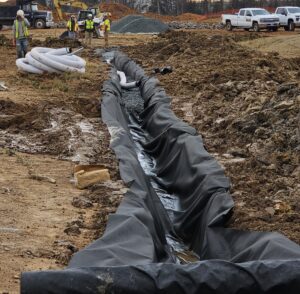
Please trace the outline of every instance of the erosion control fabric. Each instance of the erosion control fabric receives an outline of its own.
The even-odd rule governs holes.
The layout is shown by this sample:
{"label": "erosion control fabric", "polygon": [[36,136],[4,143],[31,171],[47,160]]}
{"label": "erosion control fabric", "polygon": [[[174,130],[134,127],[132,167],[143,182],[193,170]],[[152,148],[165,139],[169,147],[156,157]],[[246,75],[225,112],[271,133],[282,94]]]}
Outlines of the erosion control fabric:
{"label": "erosion control fabric", "polygon": [[[121,177],[130,188],[115,214],[110,216],[105,233],[102,237],[84,249],[76,253],[65,270],[22,273],[21,293],[224,293],[299,293],[300,285],[300,246],[277,233],[245,232],[225,227],[234,204],[229,192],[229,182],[219,164],[204,148],[202,139],[193,128],[178,119],[170,109],[170,99],[163,90],[157,86],[157,80],[147,77],[139,66],[122,54],[116,52],[114,62],[116,69],[124,71],[128,77],[141,82],[140,93],[144,101],[144,111],[138,116],[128,113],[124,103],[118,77],[114,68],[110,80],[104,84],[102,106],[102,117],[109,129],[111,136],[111,146],[119,159]],[[151,182],[149,174],[145,173],[138,158],[133,133],[138,134],[145,153],[154,159],[153,169],[158,182],[173,198],[173,205],[165,208]],[[175,240],[184,244],[199,257],[199,261],[181,265],[170,240]]]}

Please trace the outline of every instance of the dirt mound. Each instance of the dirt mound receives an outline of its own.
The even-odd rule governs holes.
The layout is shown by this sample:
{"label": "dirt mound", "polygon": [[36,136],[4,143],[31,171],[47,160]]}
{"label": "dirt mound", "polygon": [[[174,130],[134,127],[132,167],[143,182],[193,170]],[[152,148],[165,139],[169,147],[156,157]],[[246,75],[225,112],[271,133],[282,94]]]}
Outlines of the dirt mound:
{"label": "dirt mound", "polygon": [[128,48],[129,55],[137,60],[152,73],[153,67],[173,66],[173,73],[158,77],[166,90],[173,98],[172,105],[176,114],[194,126],[203,136],[206,147],[221,163],[232,182],[232,193],[236,206],[231,226],[241,229],[279,231],[300,244],[299,167],[299,106],[300,102],[299,73],[299,60],[286,60],[273,53],[261,53],[241,46],[238,42],[247,38],[256,38],[256,35],[248,34],[227,35],[215,33],[208,34],[199,32],[169,32],[161,35],[157,41],[134,48]]}
{"label": "dirt mound", "polygon": [[133,9],[132,9],[125,5],[121,4],[103,4],[103,3],[99,5],[101,13],[102,12],[109,12],[112,14],[111,19],[112,20],[116,20],[121,18],[127,15],[134,14],[138,13]]}
{"label": "dirt mound", "polygon": [[66,38],[67,39],[60,39],[52,37],[48,37],[44,40],[46,41],[36,40],[32,40],[31,42],[31,46],[34,47],[43,47],[58,48],[69,47],[74,48],[81,47],[82,45],[82,43],[78,40],[74,40]]}

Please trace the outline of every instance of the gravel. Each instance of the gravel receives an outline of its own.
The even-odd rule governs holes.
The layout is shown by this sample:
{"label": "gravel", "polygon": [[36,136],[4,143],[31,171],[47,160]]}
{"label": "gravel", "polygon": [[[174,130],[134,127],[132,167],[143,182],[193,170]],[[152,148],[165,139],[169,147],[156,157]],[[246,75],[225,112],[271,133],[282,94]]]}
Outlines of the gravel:
{"label": "gravel", "polygon": [[121,100],[123,104],[124,104],[126,109],[129,114],[137,114],[141,113],[144,109],[144,102],[142,97],[141,96],[139,88],[138,88],[127,89],[129,90],[123,89],[122,91],[122,95]]}
{"label": "gravel", "polygon": [[125,17],[116,22],[112,23],[111,28],[111,32],[116,33],[159,33],[167,31],[169,29],[168,25],[167,25],[160,21],[155,19],[147,18],[143,16],[139,15],[129,15]]}
{"label": "gravel", "polygon": [[224,25],[221,23],[204,23],[186,22],[173,21],[166,24],[169,26],[169,29],[207,29],[220,30],[224,28]]}

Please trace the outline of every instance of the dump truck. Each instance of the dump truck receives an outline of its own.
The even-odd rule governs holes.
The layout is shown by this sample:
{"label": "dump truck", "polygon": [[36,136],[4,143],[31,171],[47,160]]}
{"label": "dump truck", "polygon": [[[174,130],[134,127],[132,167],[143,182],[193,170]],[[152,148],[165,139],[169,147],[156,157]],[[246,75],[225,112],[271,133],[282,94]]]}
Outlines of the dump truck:
{"label": "dump truck", "polygon": [[15,5],[5,5],[5,3],[0,6],[0,30],[5,26],[12,26],[14,21],[16,17],[16,14],[19,9],[23,10],[26,17],[30,23],[32,27],[38,28],[40,29],[52,27],[54,25],[52,13],[51,11],[43,11],[38,9],[38,4],[30,0],[17,0]]}

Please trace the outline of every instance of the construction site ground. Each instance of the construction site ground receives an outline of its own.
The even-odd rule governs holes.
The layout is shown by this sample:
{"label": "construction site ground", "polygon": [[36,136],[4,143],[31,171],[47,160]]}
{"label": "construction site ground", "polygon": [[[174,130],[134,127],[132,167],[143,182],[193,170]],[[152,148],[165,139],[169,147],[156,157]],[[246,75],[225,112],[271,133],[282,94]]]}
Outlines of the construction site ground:
{"label": "construction site ground", "polygon": [[[194,126],[203,137],[207,150],[217,158],[232,182],[231,190],[236,206],[229,226],[246,230],[279,231],[300,245],[299,116],[300,92],[299,85],[300,41],[298,32],[261,33],[214,31],[176,31],[157,36],[147,35],[113,35],[110,39],[110,45],[119,48],[141,65],[149,75],[154,75],[153,67],[173,66],[173,73],[156,76],[172,99],[172,107],[177,116]],[[0,198],[0,293],[18,293],[20,272],[34,270],[63,268],[68,262],[72,254],[99,237],[104,231],[108,214],[114,212],[126,190],[120,179],[115,156],[109,149],[109,134],[101,119],[99,109],[100,92],[103,82],[109,78],[109,68],[93,50],[104,46],[104,40],[94,38],[92,47],[84,50],[82,57],[87,61],[86,74],[70,74],[36,76],[17,72],[15,64],[15,49],[10,44],[0,45],[0,80],[5,82],[9,91],[0,91]],[[111,181],[82,190],[75,189],[73,178],[73,168],[77,160],[86,163],[103,164],[109,169]],[[64,30],[58,29],[32,30],[34,45],[59,47],[63,45],[55,40]],[[3,31],[4,36],[10,38],[10,31]]]}

